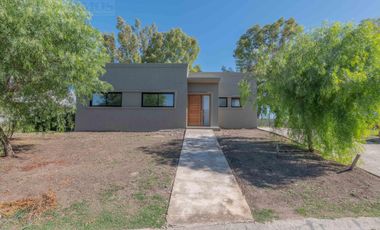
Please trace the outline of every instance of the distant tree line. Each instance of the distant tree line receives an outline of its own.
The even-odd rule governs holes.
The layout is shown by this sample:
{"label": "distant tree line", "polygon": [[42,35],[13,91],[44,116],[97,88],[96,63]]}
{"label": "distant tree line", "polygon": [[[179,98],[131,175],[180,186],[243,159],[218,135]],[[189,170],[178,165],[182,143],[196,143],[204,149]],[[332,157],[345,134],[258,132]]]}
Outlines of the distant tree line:
{"label": "distant tree line", "polygon": [[192,66],[197,57],[200,49],[196,39],[187,35],[179,28],[174,28],[166,32],[159,32],[155,24],[142,27],[140,20],[136,19],[134,25],[128,24],[120,15],[117,19],[117,23],[116,27],[118,31],[116,40],[114,33],[107,33],[103,34],[104,40],[104,44],[111,58],[111,61],[117,63],[188,63],[191,71],[198,72],[202,70],[199,65]]}

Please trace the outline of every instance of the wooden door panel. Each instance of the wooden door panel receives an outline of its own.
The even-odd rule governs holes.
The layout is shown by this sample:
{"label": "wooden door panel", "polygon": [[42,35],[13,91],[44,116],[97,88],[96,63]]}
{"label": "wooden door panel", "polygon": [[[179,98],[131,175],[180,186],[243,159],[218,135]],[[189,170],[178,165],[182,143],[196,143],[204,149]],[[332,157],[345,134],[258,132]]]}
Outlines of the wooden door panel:
{"label": "wooden door panel", "polygon": [[191,126],[201,126],[202,124],[202,118],[201,113],[202,107],[202,103],[201,99],[202,99],[201,95],[188,95],[188,125]]}

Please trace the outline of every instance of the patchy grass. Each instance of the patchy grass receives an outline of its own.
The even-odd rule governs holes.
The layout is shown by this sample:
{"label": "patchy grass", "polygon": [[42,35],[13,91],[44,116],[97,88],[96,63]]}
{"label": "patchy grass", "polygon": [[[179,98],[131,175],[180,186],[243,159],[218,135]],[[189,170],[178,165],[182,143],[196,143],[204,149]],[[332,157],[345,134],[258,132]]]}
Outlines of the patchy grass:
{"label": "patchy grass", "polygon": [[276,219],[278,219],[278,215],[271,209],[255,209],[252,213],[254,220],[261,223],[266,223],[264,222],[272,221]]}
{"label": "patchy grass", "polygon": [[144,197],[144,199],[138,199],[138,201],[143,203],[142,207],[138,213],[128,219],[128,224],[130,228],[142,228],[148,226],[156,228],[162,227],[165,223],[165,217],[168,204],[160,195]]}
{"label": "patchy grass", "polygon": [[[41,190],[51,188],[57,195],[57,208],[44,210],[37,216],[29,218],[29,211],[25,209],[20,209],[7,216],[0,219],[0,229],[44,229],[48,230],[63,229],[123,229],[146,228],[159,228],[165,225],[165,220],[172,185],[181,148],[183,135],[183,131],[170,131],[166,132],[140,133],[67,133],[59,135],[49,134],[45,136],[23,135],[15,138],[18,159],[6,158],[0,168],[0,172],[5,178],[0,189],[0,202],[6,202],[15,198],[24,197],[28,198],[27,194],[39,194]],[[50,162],[42,165],[41,162]],[[39,167],[29,167],[35,165]]]}
{"label": "patchy grass", "polygon": [[359,217],[363,216],[370,217],[380,217],[380,197],[376,199],[370,200],[364,199],[360,199],[360,194],[358,194],[353,191],[349,194],[353,197],[358,199],[340,199],[332,203],[329,199],[320,195],[317,188],[304,188],[302,193],[296,196],[302,198],[302,203],[294,210],[299,214],[304,217],[327,218],[337,218],[346,216],[355,217]]}
{"label": "patchy grass", "polygon": [[117,192],[124,189],[124,187],[119,185],[111,184],[109,186],[100,193],[100,199],[102,202],[106,202],[115,201],[117,198]]}
{"label": "patchy grass", "polygon": [[[288,219],[304,217],[325,218],[356,217],[380,217],[380,179],[359,168],[342,173],[338,173],[347,167],[340,164],[326,160],[319,156],[294,145],[287,140],[260,130],[222,130],[216,133],[221,147],[246,198],[248,204],[252,207],[254,218],[263,221],[270,219],[272,214],[278,216],[279,219]],[[279,142],[280,152],[275,151]]]}
{"label": "patchy grass", "polygon": [[152,227],[153,228],[161,228],[166,222],[165,218],[168,205],[168,200],[161,195],[152,193],[150,189],[154,189],[156,185],[160,183],[159,181],[148,177],[146,184],[145,177],[141,176],[138,181],[139,187],[138,192],[132,195],[132,202],[128,203],[117,193],[125,188],[117,185],[111,185],[106,189],[99,193],[99,199],[101,203],[101,207],[99,212],[94,212],[91,207],[88,201],[84,201],[75,202],[68,208],[45,212],[40,220],[38,220],[31,224],[24,217],[29,214],[23,209],[13,215],[8,221],[8,225],[3,226],[9,228],[14,225],[21,226],[25,229],[47,229],[51,230],[60,229],[113,229],[130,228],[128,229]]}

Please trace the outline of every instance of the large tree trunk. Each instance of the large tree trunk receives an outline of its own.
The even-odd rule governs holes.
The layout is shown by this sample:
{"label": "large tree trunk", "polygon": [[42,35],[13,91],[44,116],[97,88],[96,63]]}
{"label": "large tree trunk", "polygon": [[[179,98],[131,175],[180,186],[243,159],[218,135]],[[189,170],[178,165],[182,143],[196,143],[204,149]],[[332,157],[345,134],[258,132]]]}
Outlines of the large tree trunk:
{"label": "large tree trunk", "polygon": [[10,156],[15,157],[15,155],[11,145],[7,136],[2,128],[0,126],[0,142],[3,148],[4,154],[6,156]]}

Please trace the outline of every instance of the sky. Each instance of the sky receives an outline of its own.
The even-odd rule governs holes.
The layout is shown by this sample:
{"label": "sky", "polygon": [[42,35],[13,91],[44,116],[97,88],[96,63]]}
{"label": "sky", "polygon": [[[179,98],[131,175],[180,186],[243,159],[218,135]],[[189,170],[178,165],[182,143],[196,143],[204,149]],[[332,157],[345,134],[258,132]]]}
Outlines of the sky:
{"label": "sky", "polygon": [[129,23],[133,23],[135,18],[140,19],[143,26],[155,23],[160,31],[167,31],[178,26],[187,34],[197,39],[200,47],[200,52],[194,64],[200,64],[202,71],[220,71],[222,65],[235,68],[235,61],[233,57],[233,51],[240,36],[250,27],[256,24],[263,25],[272,23],[281,17],[287,18],[292,17],[307,30],[320,26],[324,21],[331,22],[359,22],[365,18],[380,18],[380,0],[260,0],[141,0],[80,0],[92,14],[91,24],[102,32],[112,32],[117,33],[116,26],[116,17],[121,16]]}

